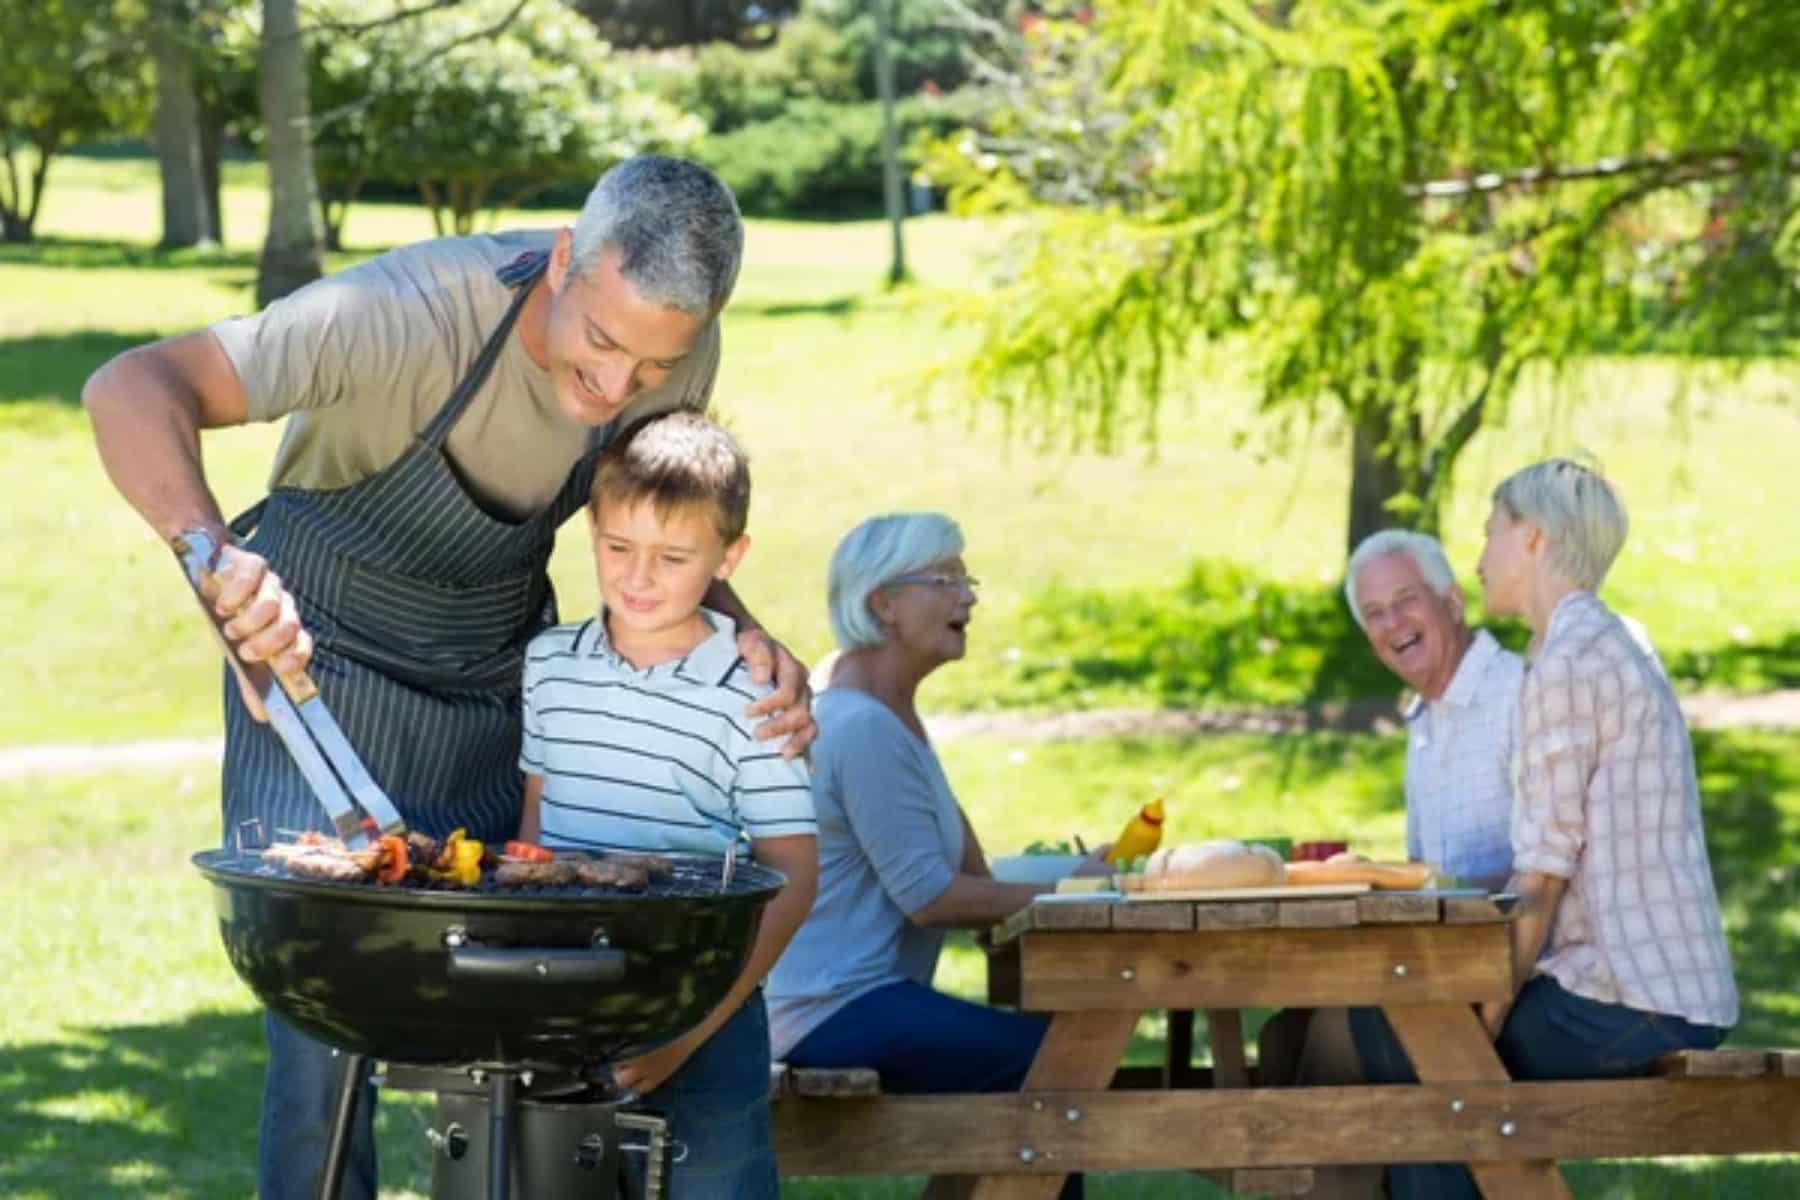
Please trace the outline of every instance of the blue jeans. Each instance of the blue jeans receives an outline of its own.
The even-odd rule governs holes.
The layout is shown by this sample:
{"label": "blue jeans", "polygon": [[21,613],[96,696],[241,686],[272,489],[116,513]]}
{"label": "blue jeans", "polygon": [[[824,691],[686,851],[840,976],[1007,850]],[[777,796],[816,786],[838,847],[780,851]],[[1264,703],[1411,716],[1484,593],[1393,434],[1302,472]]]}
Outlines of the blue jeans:
{"label": "blue jeans", "polygon": [[[771,1142],[769,1088],[771,1062],[766,1008],[760,988],[663,1084],[645,1097],[647,1104],[668,1116],[671,1136],[686,1147],[686,1157],[673,1167],[666,1189],[669,1195],[685,1200],[774,1200],[779,1194],[779,1181]],[[641,1165],[642,1156],[633,1155],[631,1161]]]}
{"label": "blue jeans", "polygon": [[[1684,1049],[1711,1049],[1723,1042],[1727,1029],[1693,1024],[1681,1018],[1587,999],[1569,992],[1550,976],[1540,974],[1529,981],[1519,994],[1496,1041],[1496,1049],[1511,1076],[1519,1081],[1623,1078],[1643,1075],[1660,1055]],[[1372,1083],[1417,1083],[1417,1078],[1389,1023],[1377,1008],[1351,1009],[1351,1028],[1367,1079]],[[1391,1166],[1388,1183],[1392,1199],[1478,1197],[1470,1172],[1458,1163]]]}
{"label": "blue jeans", "polygon": [[[326,1159],[332,1121],[341,1084],[345,1057],[265,1011],[264,1032],[268,1055],[258,1139],[258,1193],[262,1200],[315,1200]],[[376,1089],[365,1085],[360,1098],[341,1194],[342,1200],[373,1200],[377,1191],[377,1168],[373,1129]]]}
{"label": "blue jeans", "polygon": [[963,1001],[907,980],[881,986],[851,1001],[801,1040],[785,1058],[791,1066],[827,1068],[870,1067],[879,1071],[884,1090],[900,1093],[998,1092],[1019,1090],[1048,1026],[1046,1019]]}
{"label": "blue jeans", "polygon": [[[854,999],[801,1040],[785,1058],[791,1066],[824,1068],[873,1067],[880,1073],[884,1090],[900,1093],[999,1092],[1019,1090],[1048,1027],[1047,1019],[960,1000],[908,980],[882,986]],[[1083,1193],[1082,1175],[1070,1175],[1060,1200],[1079,1200]]]}

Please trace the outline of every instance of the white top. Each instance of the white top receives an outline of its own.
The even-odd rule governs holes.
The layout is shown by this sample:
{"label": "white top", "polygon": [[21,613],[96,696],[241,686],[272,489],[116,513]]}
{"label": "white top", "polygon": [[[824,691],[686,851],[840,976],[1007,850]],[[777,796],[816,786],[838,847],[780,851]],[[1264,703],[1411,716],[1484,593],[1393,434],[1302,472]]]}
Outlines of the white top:
{"label": "white top", "polygon": [[540,804],[540,839],[549,846],[722,854],[736,839],[813,835],[816,829],[807,767],[803,761],[782,759],[779,742],[757,742],[743,710],[771,688],[753,684],[737,651],[735,626],[730,617],[702,608],[713,634],[683,658],[639,670],[617,654],[606,635],[604,616],[548,629],[530,642],[524,676],[521,771],[545,777]]}
{"label": "white top", "polygon": [[1516,867],[1568,880],[1536,971],[1553,976],[1564,988],[1583,997],[1724,1028],[1736,1022],[1740,1008],[1702,828],[1693,753],[1681,709],[1658,661],[1615,614],[1589,592],[1572,592],[1558,604],[1523,685],[1513,833]]}
{"label": "white top", "polygon": [[1511,761],[1515,745],[1519,695],[1524,673],[1523,659],[1502,647],[1487,630],[1478,630],[1443,695],[1433,702],[1417,697],[1405,712],[1408,738],[1405,775],[1407,852],[1411,860],[1432,863],[1469,884],[1496,887],[1504,885],[1512,869],[1510,818],[1512,802]]}

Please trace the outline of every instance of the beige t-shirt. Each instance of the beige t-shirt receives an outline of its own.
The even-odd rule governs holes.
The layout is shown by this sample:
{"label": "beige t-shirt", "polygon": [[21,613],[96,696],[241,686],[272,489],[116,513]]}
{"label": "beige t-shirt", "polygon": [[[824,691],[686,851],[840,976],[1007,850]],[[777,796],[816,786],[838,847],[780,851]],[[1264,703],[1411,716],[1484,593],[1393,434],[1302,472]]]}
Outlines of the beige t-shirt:
{"label": "beige t-shirt", "polygon": [[[447,400],[516,295],[494,272],[524,251],[548,250],[555,234],[546,230],[439,239],[402,247],[315,282],[255,315],[223,321],[211,327],[242,383],[252,421],[288,420],[270,475],[270,485],[334,491],[362,481],[398,460]],[[449,433],[447,455],[476,500],[498,515],[517,521],[548,505],[589,443],[592,431],[564,415],[556,400],[549,372],[533,363],[515,333],[509,335],[490,375]],[[678,407],[705,410],[718,370],[720,339],[716,320],[662,385],[638,394],[618,420],[622,423]]]}

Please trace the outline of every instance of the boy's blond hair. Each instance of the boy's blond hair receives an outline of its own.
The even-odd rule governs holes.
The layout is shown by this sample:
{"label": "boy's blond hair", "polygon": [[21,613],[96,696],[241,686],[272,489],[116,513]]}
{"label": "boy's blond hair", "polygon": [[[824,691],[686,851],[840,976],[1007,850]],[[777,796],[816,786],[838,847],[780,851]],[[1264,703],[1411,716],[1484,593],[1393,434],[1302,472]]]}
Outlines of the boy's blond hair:
{"label": "boy's blond hair", "polygon": [[1515,520],[1528,519],[1542,530],[1549,542],[1549,563],[1565,580],[1586,591],[1597,590],[1623,545],[1628,529],[1628,517],[1615,488],[1597,472],[1570,459],[1555,458],[1526,467],[1504,480],[1493,492],[1493,502]]}
{"label": "boy's blond hair", "polygon": [[631,504],[648,499],[663,518],[677,510],[695,508],[706,510],[725,545],[735,542],[746,530],[750,495],[750,476],[746,455],[728,432],[700,413],[683,410],[646,419],[620,435],[602,452],[590,491],[590,503],[596,510],[603,504]]}

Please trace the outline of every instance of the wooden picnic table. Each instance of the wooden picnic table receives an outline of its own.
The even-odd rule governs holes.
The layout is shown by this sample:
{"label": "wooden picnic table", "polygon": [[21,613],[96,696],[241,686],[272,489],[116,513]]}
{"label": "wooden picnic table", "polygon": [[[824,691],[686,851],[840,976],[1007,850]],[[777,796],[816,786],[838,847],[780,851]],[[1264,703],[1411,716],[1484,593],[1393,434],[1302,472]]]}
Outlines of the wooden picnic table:
{"label": "wooden picnic table", "polygon": [[[1775,1051],[1730,1079],[1656,1078],[1598,1081],[1512,1082],[1472,1006],[1512,995],[1509,905],[1487,897],[1375,892],[1355,897],[1224,902],[1135,901],[1106,896],[1062,897],[1034,904],[994,931],[989,980],[993,1000],[1050,1015],[1050,1027],[1020,1094],[872,1095],[852,1101],[784,1100],[778,1119],[783,1168],[795,1174],[932,1172],[931,1195],[1050,1199],[1069,1171],[1182,1169],[1215,1172],[1245,1188],[1244,1171],[1310,1177],[1311,1166],[1454,1161],[1468,1162],[1485,1196],[1541,1198],[1569,1195],[1556,1159],[1800,1151],[1800,1055]],[[1417,1086],[1258,1087],[1243,1052],[1243,1008],[1380,1006],[1414,1062]],[[1161,1009],[1172,1013],[1169,1063],[1161,1070],[1120,1069],[1138,1018]],[[1188,1064],[1191,1028],[1181,1014],[1205,1013],[1214,1066],[1203,1072]]]}

